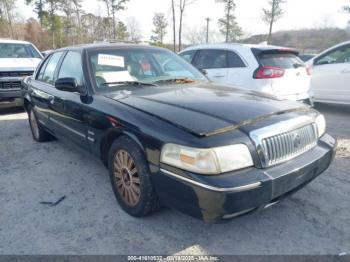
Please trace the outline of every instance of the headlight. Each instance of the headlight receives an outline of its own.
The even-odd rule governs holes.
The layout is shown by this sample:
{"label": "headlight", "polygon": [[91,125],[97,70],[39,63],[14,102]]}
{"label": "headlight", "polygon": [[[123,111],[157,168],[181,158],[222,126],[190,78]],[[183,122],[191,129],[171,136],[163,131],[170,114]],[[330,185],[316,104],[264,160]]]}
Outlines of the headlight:
{"label": "headlight", "polygon": [[319,137],[323,136],[325,134],[326,130],[326,121],[324,115],[321,114],[317,116],[316,121],[315,121],[317,126],[318,132]]}
{"label": "headlight", "polygon": [[253,161],[250,152],[246,145],[240,144],[207,149],[202,149],[194,148],[173,144],[166,144],[163,148],[161,154],[161,162],[185,170],[201,174],[218,174],[253,166]]}

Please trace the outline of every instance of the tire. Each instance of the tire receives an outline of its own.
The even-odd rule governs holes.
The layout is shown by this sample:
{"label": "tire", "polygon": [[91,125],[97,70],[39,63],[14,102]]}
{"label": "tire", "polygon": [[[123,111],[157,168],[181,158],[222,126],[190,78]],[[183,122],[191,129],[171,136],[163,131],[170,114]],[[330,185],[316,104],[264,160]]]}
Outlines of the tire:
{"label": "tire", "polygon": [[37,120],[35,113],[32,107],[30,105],[28,108],[28,115],[29,123],[32,134],[34,140],[38,142],[44,142],[52,140],[52,136],[47,132],[46,132]]}
{"label": "tire", "polygon": [[123,210],[132,216],[137,217],[142,217],[147,215],[160,209],[160,202],[153,187],[150,176],[150,172],[148,166],[147,161],[140,147],[131,139],[125,136],[123,136],[114,141],[110,149],[108,159],[108,163],[110,178],[113,190],[117,200]]}

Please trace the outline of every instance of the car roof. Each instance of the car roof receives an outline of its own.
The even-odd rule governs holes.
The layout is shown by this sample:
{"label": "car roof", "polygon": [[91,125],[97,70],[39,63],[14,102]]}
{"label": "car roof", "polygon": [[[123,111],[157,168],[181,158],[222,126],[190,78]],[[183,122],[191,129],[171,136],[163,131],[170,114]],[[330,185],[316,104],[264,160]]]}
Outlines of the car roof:
{"label": "car roof", "polygon": [[189,47],[182,51],[182,52],[191,50],[204,49],[214,48],[221,49],[242,49],[240,50],[246,49],[244,50],[251,49],[258,49],[262,51],[275,50],[277,49],[282,50],[288,50],[295,51],[295,49],[291,48],[278,46],[270,45],[263,45],[251,44],[231,43],[220,43],[218,44],[207,44],[197,45]]}
{"label": "car roof", "polygon": [[30,42],[19,40],[5,39],[1,39],[0,37],[0,43],[6,43],[21,44],[31,44]]}
{"label": "car roof", "polygon": [[87,50],[91,51],[96,50],[110,49],[115,48],[124,48],[143,49],[161,49],[168,50],[163,48],[158,47],[154,47],[147,45],[134,44],[124,43],[94,43],[92,44],[85,44],[73,46],[66,47],[55,50],[53,52],[61,51],[74,50]]}

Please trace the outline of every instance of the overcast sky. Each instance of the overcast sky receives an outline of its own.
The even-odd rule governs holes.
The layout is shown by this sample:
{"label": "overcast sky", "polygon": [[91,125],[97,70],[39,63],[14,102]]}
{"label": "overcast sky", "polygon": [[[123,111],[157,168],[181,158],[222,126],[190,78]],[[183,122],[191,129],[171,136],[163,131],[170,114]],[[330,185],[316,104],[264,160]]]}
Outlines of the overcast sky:
{"label": "overcast sky", "polygon": [[[287,0],[287,4],[284,4],[285,14],[283,18],[277,22],[274,31],[281,30],[285,30],[321,27],[325,24],[342,28],[346,27],[348,19],[350,21],[350,14],[344,14],[341,10],[344,5],[349,4],[349,0]],[[129,17],[133,16],[138,20],[142,28],[144,40],[149,40],[152,29],[152,19],[155,12],[160,12],[165,13],[169,21],[168,39],[171,39],[170,29],[171,19],[170,0],[130,0],[125,11],[120,11],[117,17],[124,21]],[[246,33],[253,35],[267,32],[267,26],[261,20],[262,9],[266,4],[268,0],[236,0],[236,9],[235,13],[239,24]],[[211,17],[211,28],[217,30],[217,21],[223,14],[223,5],[213,0],[199,0],[187,8],[184,24],[188,28],[199,28],[205,25],[205,17]],[[105,6],[99,1],[85,0],[83,6],[85,11],[95,14],[105,14]],[[25,0],[17,0],[19,5],[19,12],[25,19],[31,17],[36,17],[31,7],[24,4]]]}

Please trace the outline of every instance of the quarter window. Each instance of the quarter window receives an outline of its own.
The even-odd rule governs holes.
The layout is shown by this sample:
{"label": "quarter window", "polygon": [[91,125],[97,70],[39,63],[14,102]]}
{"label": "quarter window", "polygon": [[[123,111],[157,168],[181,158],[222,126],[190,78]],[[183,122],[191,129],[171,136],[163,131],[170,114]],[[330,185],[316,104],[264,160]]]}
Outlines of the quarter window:
{"label": "quarter window", "polygon": [[48,62],[44,70],[45,70],[41,77],[41,71],[39,74],[38,80],[40,80],[49,84],[54,84],[54,77],[57,66],[63,53],[64,52],[59,52],[55,53],[50,57]]}
{"label": "quarter window", "polygon": [[83,75],[81,58],[81,54],[78,52],[73,51],[69,51],[65,57],[62,63],[58,77],[59,78],[75,78],[79,86],[83,85]]}
{"label": "quarter window", "polygon": [[228,68],[227,58],[226,51],[224,50],[200,50],[199,53],[198,57],[195,62],[195,66],[200,69],[207,69],[224,68]]}
{"label": "quarter window", "polygon": [[41,67],[39,73],[37,74],[37,78],[35,79],[40,80],[42,81],[43,80],[43,76],[45,71],[45,69],[51,57],[48,57],[44,62]]}
{"label": "quarter window", "polygon": [[245,65],[241,58],[235,53],[231,51],[229,51],[227,52],[228,58],[229,68],[240,68],[245,67]]}

